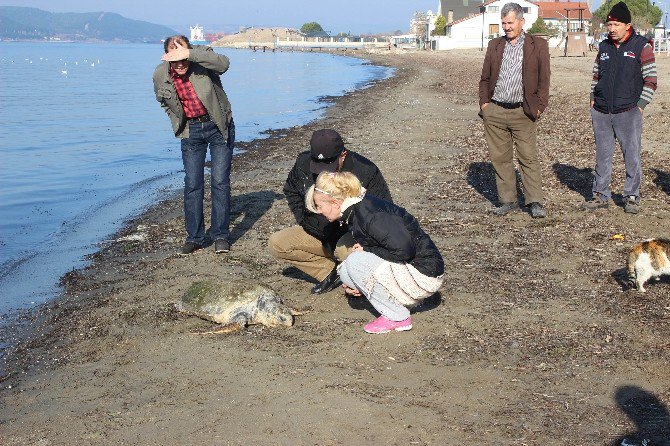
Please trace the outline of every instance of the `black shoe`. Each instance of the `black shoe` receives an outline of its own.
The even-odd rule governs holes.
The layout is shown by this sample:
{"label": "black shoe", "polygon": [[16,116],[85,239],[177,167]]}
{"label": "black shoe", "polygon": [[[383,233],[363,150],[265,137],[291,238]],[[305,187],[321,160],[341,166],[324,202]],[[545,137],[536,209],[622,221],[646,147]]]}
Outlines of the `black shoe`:
{"label": "black shoe", "polygon": [[545,209],[540,203],[536,202],[532,202],[529,206],[530,207],[530,211],[532,218],[536,219],[537,218],[545,218],[547,214]]}
{"label": "black shoe", "polygon": [[341,281],[336,268],[334,268],[328,276],[322,281],[316,284],[311,290],[311,294],[320,294],[325,293],[334,289],[342,285],[342,281]]}
{"label": "black shoe", "polygon": [[494,208],[492,211],[495,215],[502,216],[506,215],[508,213],[515,211],[519,209],[519,207],[518,203],[514,202],[515,203],[503,203],[498,207]]}
{"label": "black shoe", "polygon": [[214,249],[215,253],[226,253],[230,251],[230,244],[227,240],[223,239],[216,239],[214,245]]}
{"label": "black shoe", "polygon": [[185,242],[179,253],[179,254],[183,255],[187,255],[191,254],[196,251],[203,248],[203,246],[195,243],[193,242]]}

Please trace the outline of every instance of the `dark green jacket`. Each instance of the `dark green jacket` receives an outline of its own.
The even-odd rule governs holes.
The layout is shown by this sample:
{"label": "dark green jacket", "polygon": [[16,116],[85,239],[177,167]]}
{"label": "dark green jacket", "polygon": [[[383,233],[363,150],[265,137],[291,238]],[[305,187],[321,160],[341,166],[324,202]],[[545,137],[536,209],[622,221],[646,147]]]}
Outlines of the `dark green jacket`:
{"label": "dark green jacket", "polygon": [[[207,110],[212,120],[217,126],[223,135],[227,135],[227,127],[232,117],[231,106],[221,84],[220,75],[229,69],[229,60],[226,56],[218,54],[209,47],[196,45],[190,51],[189,79],[194,89],[196,94]],[[169,117],[176,137],[181,138],[188,138],[188,126],[184,111],[169,73],[169,62],[163,62],[156,67],[153,76],[154,91],[157,99]]]}

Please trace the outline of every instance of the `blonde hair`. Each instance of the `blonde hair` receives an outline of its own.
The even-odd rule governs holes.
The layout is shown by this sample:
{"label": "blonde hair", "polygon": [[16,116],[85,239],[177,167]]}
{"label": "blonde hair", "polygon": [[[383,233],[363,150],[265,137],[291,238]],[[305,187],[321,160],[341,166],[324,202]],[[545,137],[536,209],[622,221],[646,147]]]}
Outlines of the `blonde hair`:
{"label": "blonde hair", "polygon": [[316,207],[313,196],[315,191],[326,195],[331,198],[343,201],[347,198],[361,196],[363,190],[359,179],[353,174],[349,172],[321,172],[317,178],[315,185],[311,186],[307,192],[305,201],[307,209],[311,212],[317,213]]}

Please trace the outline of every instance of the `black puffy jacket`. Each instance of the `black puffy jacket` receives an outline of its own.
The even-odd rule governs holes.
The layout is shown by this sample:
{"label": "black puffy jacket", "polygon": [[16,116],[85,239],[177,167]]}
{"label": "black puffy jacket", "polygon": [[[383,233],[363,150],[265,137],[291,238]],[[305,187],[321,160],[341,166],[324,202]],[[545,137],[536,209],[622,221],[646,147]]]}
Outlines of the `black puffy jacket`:
{"label": "black puffy jacket", "polygon": [[366,194],[362,201],[347,208],[343,213],[341,220],[346,223],[355,241],[363,246],[364,250],[372,253],[388,261],[396,263],[410,264],[423,274],[432,277],[436,277],[444,274],[444,261],[438,249],[431,239],[421,228],[417,220],[403,208],[391,203]]}
{"label": "black puffy jacket", "polygon": [[[316,178],[310,170],[310,150],[298,155],[296,162],[289,174],[284,186],[283,191],[286,197],[290,208],[298,224],[309,234],[320,240],[333,251],[336,241],[346,232],[346,227],[342,226],[337,222],[329,222],[323,215],[313,213],[307,210],[305,204],[305,198],[307,191],[314,183]],[[391,194],[382,174],[376,165],[368,159],[352,151],[348,151],[343,163],[341,171],[353,173],[367,190],[369,194],[392,202]]]}

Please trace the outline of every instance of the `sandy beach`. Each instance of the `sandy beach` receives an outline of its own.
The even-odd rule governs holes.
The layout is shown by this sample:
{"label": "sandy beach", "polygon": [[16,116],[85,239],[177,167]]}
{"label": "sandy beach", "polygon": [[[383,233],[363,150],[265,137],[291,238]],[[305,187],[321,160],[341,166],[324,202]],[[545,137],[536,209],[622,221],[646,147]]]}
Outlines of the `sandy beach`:
{"label": "sandy beach", "polygon": [[[649,238],[670,236],[670,57],[658,57],[659,88],[644,117],[642,206],[640,215],[625,214],[622,207],[623,159],[615,154],[613,189],[617,206],[587,214],[579,208],[590,190],[595,151],[587,103],[594,53],[585,58],[552,57],[551,99],[537,129],[549,218],[534,221],[525,211],[500,218],[489,213],[497,194],[478,113],[477,89],[484,53],[477,51],[354,54],[397,69],[397,76],[336,100],[325,117],[307,125],[283,130],[243,146],[246,152],[234,159],[232,249],[228,255],[216,255],[211,248],[184,258],[175,254],[184,237],[181,197],[166,199],[129,224],[93,258],[93,266],[62,278],[68,293],[61,299],[23,317],[9,336],[17,344],[0,363],[0,445],[201,445],[283,444],[308,445],[619,445],[623,439],[670,446],[670,276],[648,286],[644,295],[626,285],[625,258],[633,244]],[[268,235],[294,223],[281,189],[297,153],[308,148],[310,134],[317,128],[336,128],[351,149],[373,159],[383,172],[396,202],[418,217],[444,255],[447,276],[441,291],[415,310],[413,331],[374,336],[361,329],[373,316],[364,300],[346,298],[341,290],[314,297],[307,277],[267,253]],[[304,313],[290,329],[252,326],[233,335],[193,335],[211,323],[176,313],[172,306],[193,281],[205,279],[233,282],[243,278],[272,286],[290,306]]]}

